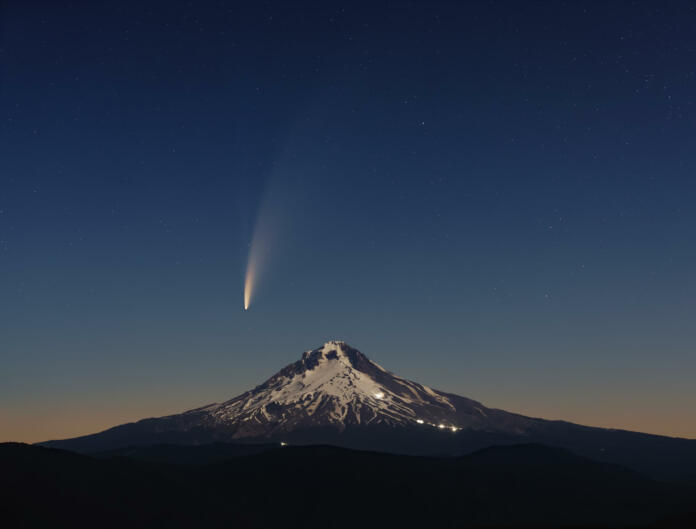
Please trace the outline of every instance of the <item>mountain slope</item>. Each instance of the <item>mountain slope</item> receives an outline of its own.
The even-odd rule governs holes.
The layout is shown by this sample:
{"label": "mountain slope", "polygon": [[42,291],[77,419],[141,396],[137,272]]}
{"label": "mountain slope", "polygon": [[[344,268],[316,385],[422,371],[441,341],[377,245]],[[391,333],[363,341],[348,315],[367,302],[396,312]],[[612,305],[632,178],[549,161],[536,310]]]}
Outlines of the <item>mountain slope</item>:
{"label": "mountain slope", "polygon": [[655,475],[696,474],[696,441],[582,426],[560,421],[547,421],[489,408],[474,400],[438,391],[391,373],[344,342],[331,341],[318,348],[304,353],[299,360],[287,366],[257,387],[223,403],[213,404],[171,416],[143,420],[115,427],[100,433],[61,441],[48,441],[42,445],[86,452],[102,451],[132,445],[147,445],[163,443],[198,444],[233,441],[254,443],[287,442],[294,444],[331,444],[353,448],[410,454],[458,455],[493,445],[534,442],[567,447],[579,454],[595,459],[624,464]]}
{"label": "mountain slope", "polygon": [[216,440],[257,440],[261,438],[276,439],[299,431],[319,429],[340,433],[353,428],[405,428],[436,429],[451,432],[466,430],[522,435],[540,420],[488,408],[476,401],[438,391],[395,375],[372,361],[359,351],[340,341],[331,341],[316,349],[304,353],[300,360],[287,366],[259,386],[228,401],[157,419],[148,419],[114,428],[98,434],[64,441],[52,441],[41,444],[88,451],[90,443],[100,450],[122,446],[133,436],[137,444],[160,441],[205,442]]}
{"label": "mountain slope", "polygon": [[301,359],[285,368],[258,387],[218,406],[212,406],[205,409],[214,423],[236,426],[234,438],[253,437],[280,433],[313,426],[332,426],[339,430],[359,425],[407,426],[426,425],[456,431],[462,428],[496,430],[519,433],[529,426],[533,420],[488,409],[478,402],[460,397],[456,399],[423,385],[402,378],[384,369],[357,350],[342,342],[332,341],[315,350],[304,353]]}

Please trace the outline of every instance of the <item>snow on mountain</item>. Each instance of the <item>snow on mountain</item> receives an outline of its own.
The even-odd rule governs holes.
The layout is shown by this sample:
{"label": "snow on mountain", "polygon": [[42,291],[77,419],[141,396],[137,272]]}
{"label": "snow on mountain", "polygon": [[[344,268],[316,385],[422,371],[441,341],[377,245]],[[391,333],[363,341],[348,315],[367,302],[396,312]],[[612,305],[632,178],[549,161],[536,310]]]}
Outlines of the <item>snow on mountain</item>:
{"label": "snow on mountain", "polygon": [[224,428],[229,438],[238,439],[276,436],[284,432],[313,427],[331,427],[341,431],[351,426],[420,426],[457,431],[464,428],[494,431],[519,431],[535,420],[496,410],[492,410],[473,400],[443,393],[418,383],[404,379],[388,371],[343,341],[329,341],[321,347],[304,353],[300,360],[287,366],[256,388],[228,401],[186,412],[186,423],[208,427]]}
{"label": "snow on mountain", "polygon": [[[103,432],[68,440],[45,442],[47,446],[68,447],[80,450],[104,449],[132,444],[152,444],[162,442],[196,444],[217,441],[246,440],[256,442],[291,439],[310,443],[327,442],[357,446],[352,439],[357,435],[370,437],[374,434],[384,435],[385,431],[395,433],[407,430],[426,433],[436,430],[450,434],[465,430],[498,434],[526,435],[543,421],[489,408],[474,400],[442,392],[398,376],[386,370],[356,349],[341,341],[329,341],[319,348],[305,352],[299,360],[287,366],[259,386],[225,402],[213,404],[178,414],[120,425]],[[358,445],[362,447],[375,447],[371,440]]]}
{"label": "snow on mountain", "polygon": [[231,400],[164,417],[146,419],[117,426],[101,432],[70,439],[46,441],[41,445],[89,453],[141,445],[199,445],[219,442],[247,444],[258,446],[294,444],[329,444],[357,449],[419,455],[459,455],[493,445],[523,443],[538,443],[563,447],[590,458],[621,464],[659,476],[681,476],[688,469],[696,468],[696,440],[676,439],[640,433],[583,426],[567,422],[538,419],[487,407],[477,401],[436,390],[393,374],[344,342],[331,341],[318,348],[304,353],[299,360],[287,366],[259,386]]}
{"label": "snow on mountain", "polygon": [[389,424],[387,425],[434,423],[456,428],[455,407],[448,398],[427,387],[395,376],[343,342],[329,341],[319,348],[305,353],[299,361],[287,367],[253,390],[222,404],[211,412],[216,421],[239,425],[236,437],[258,434],[259,426],[274,431],[291,429],[302,424],[309,425],[316,424],[333,425],[341,429],[349,425]]}

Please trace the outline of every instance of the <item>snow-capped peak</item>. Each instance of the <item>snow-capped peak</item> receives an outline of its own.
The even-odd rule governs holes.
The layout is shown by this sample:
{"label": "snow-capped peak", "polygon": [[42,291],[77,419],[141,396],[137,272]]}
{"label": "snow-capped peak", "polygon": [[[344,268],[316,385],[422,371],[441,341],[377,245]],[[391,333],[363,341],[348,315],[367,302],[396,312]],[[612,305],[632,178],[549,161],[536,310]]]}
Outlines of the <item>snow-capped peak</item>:
{"label": "snow-capped peak", "polygon": [[346,351],[349,347],[344,341],[328,341],[320,347],[316,349],[306,351],[303,355],[302,359],[308,359],[311,357],[328,359],[326,358],[347,359]]}
{"label": "snow-capped peak", "polygon": [[324,343],[321,349],[326,352],[333,350],[338,350],[342,351],[342,348],[347,345],[345,341],[335,340],[331,340]]}
{"label": "snow-capped peak", "polygon": [[[369,373],[375,369],[387,373],[385,369],[372,361],[359,351],[343,341],[332,340],[324,343],[321,347],[311,350],[305,352],[299,362],[307,369],[313,369],[319,365],[325,365],[334,359],[346,367],[350,367],[364,372]],[[286,368],[299,367],[297,363]],[[279,373],[284,373],[284,369]]]}
{"label": "snow-capped peak", "polygon": [[[286,366],[259,386],[231,400],[156,419],[147,419],[131,426],[156,437],[162,432],[176,432],[191,439],[223,440],[248,439],[265,439],[286,440],[293,435],[313,440],[318,433],[336,429],[338,433],[351,429],[352,435],[367,431],[384,433],[384,428],[373,430],[372,425],[394,428],[411,428],[455,433],[463,429],[520,434],[530,432],[539,425],[538,420],[488,408],[473,400],[442,392],[398,376],[386,370],[343,341],[331,340],[317,348],[303,353],[299,360]],[[130,425],[117,426],[119,432]]]}
{"label": "snow-capped peak", "polygon": [[327,425],[343,429],[349,425],[383,424],[392,426],[429,424],[457,429],[456,408],[447,396],[427,387],[392,374],[343,341],[332,340],[315,349],[305,352],[299,361],[287,366],[258,387],[210,411],[215,421],[236,427],[236,437],[258,436],[261,431],[267,434],[291,430],[300,426]]}

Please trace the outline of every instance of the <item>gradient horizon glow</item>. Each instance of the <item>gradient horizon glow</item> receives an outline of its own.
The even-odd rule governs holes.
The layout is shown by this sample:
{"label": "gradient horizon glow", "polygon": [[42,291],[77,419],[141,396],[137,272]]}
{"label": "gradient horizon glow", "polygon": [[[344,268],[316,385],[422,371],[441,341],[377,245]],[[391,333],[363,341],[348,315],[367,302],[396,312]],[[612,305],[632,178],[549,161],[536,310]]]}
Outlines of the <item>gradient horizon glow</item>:
{"label": "gradient horizon glow", "polygon": [[131,2],[3,4],[0,149],[0,441],[39,441],[87,434],[125,422],[183,411],[238,396],[329,339],[344,340],[398,375],[516,413],[585,424],[696,438],[696,324],[696,46],[696,10],[690,2],[491,2],[346,5],[339,4]]}

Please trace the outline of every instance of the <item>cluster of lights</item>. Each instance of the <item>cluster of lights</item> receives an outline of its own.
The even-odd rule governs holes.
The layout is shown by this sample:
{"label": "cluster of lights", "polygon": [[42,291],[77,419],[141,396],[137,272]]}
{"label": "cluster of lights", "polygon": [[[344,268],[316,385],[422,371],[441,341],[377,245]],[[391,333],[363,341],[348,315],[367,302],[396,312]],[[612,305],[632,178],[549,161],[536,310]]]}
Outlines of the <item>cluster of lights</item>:
{"label": "cluster of lights", "polygon": [[[456,432],[461,429],[455,426],[448,426],[442,423],[437,424],[431,423],[427,423],[429,426],[436,427],[439,429],[448,429],[452,431],[452,432]],[[380,400],[384,398],[385,394],[382,392],[377,392],[373,394],[375,399]],[[420,425],[426,424],[423,419],[416,419],[416,423]],[[284,446],[286,444],[282,443],[280,444]]]}
{"label": "cluster of lights", "polygon": [[[429,426],[436,427],[439,429],[448,429],[452,431],[452,432],[456,432],[461,429],[455,426],[448,426],[442,423],[436,424],[432,423],[428,423]],[[425,424],[425,421],[421,419],[417,419],[416,422],[419,424]]]}

